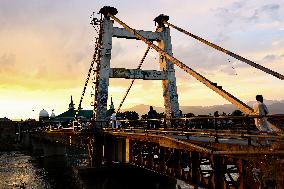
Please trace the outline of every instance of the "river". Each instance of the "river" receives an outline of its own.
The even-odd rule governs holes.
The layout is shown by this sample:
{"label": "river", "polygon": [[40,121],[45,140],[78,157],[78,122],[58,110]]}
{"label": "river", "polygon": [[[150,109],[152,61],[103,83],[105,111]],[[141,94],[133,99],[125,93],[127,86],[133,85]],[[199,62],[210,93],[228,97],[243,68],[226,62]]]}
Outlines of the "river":
{"label": "river", "polygon": [[31,156],[28,152],[14,151],[11,152],[0,152],[0,188],[6,189],[15,188],[39,189],[44,188],[44,189],[63,188],[78,188],[76,185],[72,169],[72,164],[79,164],[77,160],[82,158],[71,157],[61,156],[55,157]]}
{"label": "river", "polygon": [[[31,155],[29,152],[19,151],[13,151],[11,152],[0,152],[0,189],[12,189],[16,188],[29,189],[71,189],[82,188],[82,186],[79,186],[72,170],[73,166],[87,166],[86,155],[77,155],[59,156],[47,157]],[[148,182],[140,178],[141,180],[137,179],[123,180],[116,178],[101,176],[91,179],[92,183],[85,183],[87,186],[93,186],[89,188],[104,189],[115,188],[115,189],[124,188],[147,188],[160,189],[164,188],[175,189],[174,185],[165,186],[166,182],[153,180],[155,181],[153,182],[148,179]],[[181,184],[182,188],[188,188],[188,185]],[[90,187],[83,187],[86,188]]]}

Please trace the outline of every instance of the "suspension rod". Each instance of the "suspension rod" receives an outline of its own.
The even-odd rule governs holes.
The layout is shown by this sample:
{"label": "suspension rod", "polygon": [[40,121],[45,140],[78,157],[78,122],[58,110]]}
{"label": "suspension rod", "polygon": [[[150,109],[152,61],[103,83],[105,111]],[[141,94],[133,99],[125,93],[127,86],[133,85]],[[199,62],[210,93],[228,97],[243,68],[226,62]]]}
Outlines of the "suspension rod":
{"label": "suspension rod", "polygon": [[166,24],[183,33],[205,44],[213,48],[230,56],[236,59],[246,63],[254,67],[278,78],[282,80],[284,80],[284,76],[278,73],[263,66],[256,63],[241,56],[223,48],[204,39],[185,30],[170,23],[166,21],[164,21],[164,24]]}
{"label": "suspension rod", "polygon": [[170,61],[195,78],[224,98],[229,101],[233,104],[237,106],[240,110],[247,114],[253,114],[253,112],[252,108],[247,105],[226,91],[219,87],[215,84],[189,67],[174,57],[170,55],[154,44],[150,41],[145,38],[133,29],[119,19],[113,15],[108,13],[108,17],[109,16],[126,29],[131,33],[144,42],[150,47],[154,49],[164,57],[161,58],[165,58]]}
{"label": "suspension rod", "polygon": [[[130,84],[130,85],[127,90],[117,110],[117,112],[119,112],[129,92],[131,88],[134,83],[135,79],[133,79]],[[139,65],[138,65],[137,69],[140,69],[150,49],[150,47],[148,46],[141,60]]]}

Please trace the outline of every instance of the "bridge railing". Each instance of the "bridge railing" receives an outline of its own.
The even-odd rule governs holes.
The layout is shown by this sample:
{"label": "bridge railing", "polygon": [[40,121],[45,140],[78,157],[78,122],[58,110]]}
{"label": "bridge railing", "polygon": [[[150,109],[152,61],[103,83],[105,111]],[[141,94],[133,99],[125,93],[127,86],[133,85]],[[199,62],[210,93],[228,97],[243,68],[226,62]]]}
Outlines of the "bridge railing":
{"label": "bridge railing", "polygon": [[[150,119],[130,120],[126,119],[110,121],[107,127],[120,128],[128,128],[130,127],[137,128],[159,129],[162,128],[185,129],[211,129],[234,130],[243,130],[247,129],[248,124],[251,130],[258,131],[254,124],[254,118],[263,118],[263,116],[251,115],[248,116],[203,116],[189,117],[175,118],[167,119],[163,118],[159,119]],[[265,117],[269,119],[276,121],[281,128],[281,125],[284,129],[284,115],[270,115]]]}
{"label": "bridge railing", "polygon": [[[226,138],[237,139],[241,138],[247,140],[248,145],[252,145],[252,142],[257,143],[266,143],[273,142],[276,140],[282,140],[283,136],[275,136],[279,133],[274,132],[270,132],[260,131],[256,128],[255,123],[255,119],[262,118],[264,116],[250,115],[244,116],[201,116],[185,118],[161,119],[153,119],[131,120],[119,120],[111,121],[107,128],[104,130],[111,131],[138,132],[142,133],[159,134],[167,134],[185,136],[188,140],[191,136],[208,137],[214,137],[215,142],[219,143],[219,139]],[[284,125],[284,115],[270,115],[265,117],[272,121],[281,127]],[[170,128],[167,124],[168,120],[170,123]],[[259,140],[265,140],[265,142],[259,142]]]}

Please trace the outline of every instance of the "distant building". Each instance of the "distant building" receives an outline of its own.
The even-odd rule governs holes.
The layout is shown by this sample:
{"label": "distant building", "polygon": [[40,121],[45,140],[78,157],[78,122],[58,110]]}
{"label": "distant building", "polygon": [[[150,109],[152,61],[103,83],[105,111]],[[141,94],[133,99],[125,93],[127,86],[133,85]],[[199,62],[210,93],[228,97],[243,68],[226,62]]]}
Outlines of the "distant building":
{"label": "distant building", "polygon": [[[76,112],[75,105],[73,101],[72,95],[71,94],[70,104],[69,102],[68,110],[62,113],[57,116],[55,116],[53,109],[52,112],[49,118],[50,122],[57,123],[61,123],[66,126],[69,122],[70,123],[75,120]],[[93,110],[86,110],[80,109],[77,116],[78,116],[79,119],[84,122],[91,121],[91,120],[93,116]],[[112,98],[111,96],[111,105],[110,103],[109,108],[107,111],[107,117],[110,118],[110,117],[115,110]],[[44,110],[46,112],[42,112],[42,115],[45,115],[44,119],[47,119],[48,113],[48,112]]]}
{"label": "distant building", "polygon": [[42,122],[48,122],[49,120],[49,116],[48,112],[44,109],[42,109],[39,114],[39,121]]}
{"label": "distant building", "polygon": [[[76,112],[75,108],[75,104],[73,103],[73,99],[71,94],[71,99],[69,105],[68,110],[60,114],[54,118],[53,122],[69,123],[75,120]],[[93,115],[93,110],[81,110],[83,109],[79,110],[78,115],[79,119],[83,121],[90,121]]]}
{"label": "distant building", "polygon": [[74,106],[76,105],[73,103],[72,94],[71,96],[71,102],[69,104],[69,110],[74,110],[76,108]]}
{"label": "distant building", "polygon": [[0,118],[0,122],[2,122],[13,121],[11,120],[6,117],[2,118]]}

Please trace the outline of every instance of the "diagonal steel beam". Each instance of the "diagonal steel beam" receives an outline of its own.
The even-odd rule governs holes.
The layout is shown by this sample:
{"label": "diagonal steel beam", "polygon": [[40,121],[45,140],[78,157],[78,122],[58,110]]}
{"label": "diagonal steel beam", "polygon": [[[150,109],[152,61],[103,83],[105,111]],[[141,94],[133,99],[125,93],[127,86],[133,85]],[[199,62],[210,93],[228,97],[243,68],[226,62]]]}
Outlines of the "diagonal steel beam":
{"label": "diagonal steel beam", "polygon": [[217,86],[217,84],[212,82],[183,63],[174,57],[170,55],[154,44],[150,41],[145,38],[141,35],[134,29],[133,29],[119,19],[113,15],[108,13],[108,17],[109,16],[131,33],[144,42],[150,47],[151,47],[161,54],[162,56],[176,65],[186,72],[188,73],[208,87],[227,100],[238,107],[240,110],[247,114],[253,114],[253,112],[252,108],[247,105],[226,91],[219,86]]}

